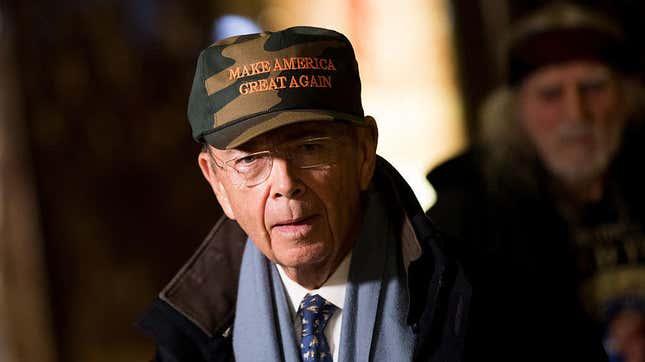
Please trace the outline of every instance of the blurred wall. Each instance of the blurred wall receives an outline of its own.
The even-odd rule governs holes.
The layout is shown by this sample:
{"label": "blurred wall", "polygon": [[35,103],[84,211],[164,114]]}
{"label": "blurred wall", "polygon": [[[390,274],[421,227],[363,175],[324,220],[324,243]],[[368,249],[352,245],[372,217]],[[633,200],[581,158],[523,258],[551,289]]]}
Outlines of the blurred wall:
{"label": "blurred wall", "polygon": [[[195,57],[199,50],[208,45],[212,19],[217,15],[208,1],[47,1],[12,1],[9,11],[14,20],[16,75],[21,82],[14,87],[2,87],[22,96],[21,109],[26,130],[27,152],[31,157],[39,214],[26,219],[42,228],[55,348],[59,361],[97,362],[104,361],[143,361],[152,357],[152,344],[132,326],[139,314],[193,251],[221,212],[196,166],[197,144],[192,141],[186,117],[187,94],[193,77]],[[21,301],[27,303],[33,299],[26,296]]]}
{"label": "blurred wall", "polygon": [[4,7],[0,7],[0,156],[0,362],[54,361],[54,353],[48,292],[44,270],[44,259],[32,170],[22,115],[20,111],[22,100],[19,92],[14,91],[18,88],[15,55],[12,50],[14,36]]}

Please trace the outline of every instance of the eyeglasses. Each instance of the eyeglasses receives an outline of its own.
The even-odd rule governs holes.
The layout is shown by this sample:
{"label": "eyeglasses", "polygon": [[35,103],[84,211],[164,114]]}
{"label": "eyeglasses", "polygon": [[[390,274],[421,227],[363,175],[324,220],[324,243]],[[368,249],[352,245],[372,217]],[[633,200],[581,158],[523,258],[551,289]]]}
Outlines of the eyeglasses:
{"label": "eyeglasses", "polygon": [[[289,161],[291,165],[303,169],[313,168],[331,165],[337,161],[338,150],[341,140],[328,137],[320,137],[302,139],[282,144],[273,151],[263,151],[247,154],[227,161],[223,161],[218,158],[210,151],[211,156],[230,168],[244,181],[245,186],[252,187],[264,182],[270,174],[274,157],[280,156],[284,159]],[[216,163],[221,170],[224,167]]]}

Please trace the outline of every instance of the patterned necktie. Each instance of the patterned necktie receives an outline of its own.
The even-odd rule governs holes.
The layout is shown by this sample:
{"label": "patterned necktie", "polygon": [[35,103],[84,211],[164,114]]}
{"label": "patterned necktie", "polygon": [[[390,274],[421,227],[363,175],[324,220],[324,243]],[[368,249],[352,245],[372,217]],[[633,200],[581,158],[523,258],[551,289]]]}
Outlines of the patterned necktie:
{"label": "patterned necktie", "polygon": [[324,329],[337,307],[317,294],[312,296],[307,294],[300,305],[299,313],[302,317],[302,328],[301,353],[303,361],[322,362],[332,362],[332,357],[328,343],[324,333]]}

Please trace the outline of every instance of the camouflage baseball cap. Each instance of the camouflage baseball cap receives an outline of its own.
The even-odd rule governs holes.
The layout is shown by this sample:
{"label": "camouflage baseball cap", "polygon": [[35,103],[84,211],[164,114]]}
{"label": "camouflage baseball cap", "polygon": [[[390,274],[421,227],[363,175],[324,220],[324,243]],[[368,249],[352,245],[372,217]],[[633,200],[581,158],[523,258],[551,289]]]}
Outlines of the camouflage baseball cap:
{"label": "camouflage baseball cap", "polygon": [[246,35],[229,38],[215,43],[202,51],[199,57],[188,106],[188,116],[195,141],[207,143],[219,149],[234,148],[263,133],[288,124],[307,121],[344,121],[359,124],[364,124],[364,115],[361,102],[361,87],[357,64],[352,46],[345,36],[335,31],[312,27],[295,27],[280,31]]}

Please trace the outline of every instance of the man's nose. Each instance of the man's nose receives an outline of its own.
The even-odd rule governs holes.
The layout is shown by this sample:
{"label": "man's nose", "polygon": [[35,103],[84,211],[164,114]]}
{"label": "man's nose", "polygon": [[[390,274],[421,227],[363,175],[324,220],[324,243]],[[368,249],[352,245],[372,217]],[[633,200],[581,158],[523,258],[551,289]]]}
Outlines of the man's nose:
{"label": "man's nose", "polygon": [[576,86],[577,87],[571,87],[566,93],[564,104],[564,111],[566,120],[573,123],[584,122],[588,119],[588,106],[586,97],[583,90]]}
{"label": "man's nose", "polygon": [[305,186],[301,179],[298,176],[296,172],[296,167],[292,166],[288,160],[284,158],[274,158],[270,177],[272,197],[276,198],[281,197],[294,198],[303,194],[305,190]]}

